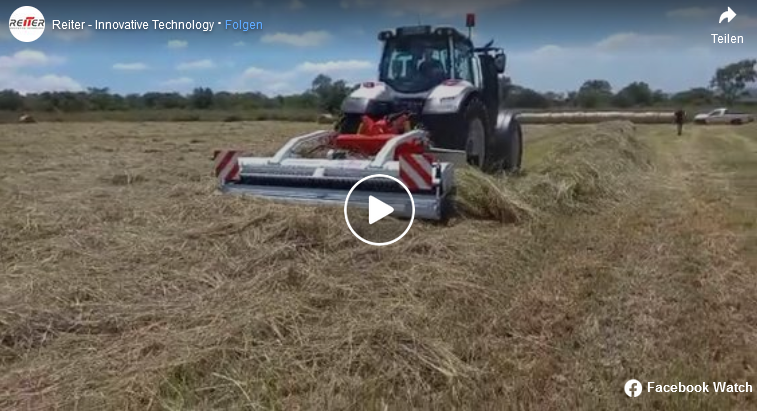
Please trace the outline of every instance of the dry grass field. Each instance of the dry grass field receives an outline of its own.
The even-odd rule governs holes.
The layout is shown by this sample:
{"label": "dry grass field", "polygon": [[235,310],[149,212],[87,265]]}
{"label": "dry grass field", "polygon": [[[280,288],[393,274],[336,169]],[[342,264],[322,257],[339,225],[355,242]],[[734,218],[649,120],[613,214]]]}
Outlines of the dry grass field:
{"label": "dry grass field", "polygon": [[528,126],[524,175],[492,180],[470,172],[461,174],[460,203],[463,214],[444,224],[416,221],[408,235],[389,248],[362,244],[348,232],[341,208],[319,210],[215,194],[210,156],[214,148],[240,147],[270,155],[286,137],[313,129],[312,123],[79,123],[4,125],[0,129],[0,409],[158,410],[263,409],[309,410],[484,409],[677,409],[757,409],[756,394],[646,394],[631,400],[622,391],[626,379],[672,384],[720,381],[757,383],[757,127],[688,127],[680,138],[671,126],[626,124]]}

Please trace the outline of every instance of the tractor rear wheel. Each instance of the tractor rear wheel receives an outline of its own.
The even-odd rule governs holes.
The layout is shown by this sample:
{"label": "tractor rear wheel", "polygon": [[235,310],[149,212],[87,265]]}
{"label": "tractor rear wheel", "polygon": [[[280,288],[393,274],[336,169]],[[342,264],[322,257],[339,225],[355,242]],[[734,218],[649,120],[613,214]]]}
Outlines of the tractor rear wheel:
{"label": "tractor rear wheel", "polygon": [[506,126],[498,124],[495,133],[497,142],[502,146],[499,149],[502,154],[502,167],[506,173],[517,173],[521,169],[523,150],[523,138],[522,127],[520,123],[516,118],[512,118]]}
{"label": "tractor rear wheel", "polygon": [[492,132],[488,118],[487,110],[481,100],[473,98],[466,105],[462,114],[462,131],[461,135],[465,137],[465,145],[466,157],[468,164],[478,168],[487,173],[495,171],[496,167],[493,148],[491,143],[492,139]]}

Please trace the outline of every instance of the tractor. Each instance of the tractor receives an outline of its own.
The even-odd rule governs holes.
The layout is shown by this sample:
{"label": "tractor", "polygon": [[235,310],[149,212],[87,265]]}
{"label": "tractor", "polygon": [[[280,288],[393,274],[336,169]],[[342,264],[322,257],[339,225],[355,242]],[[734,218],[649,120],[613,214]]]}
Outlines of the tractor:
{"label": "tractor", "polygon": [[[520,169],[523,149],[522,128],[514,112],[501,109],[501,96],[498,76],[506,71],[506,55],[501,48],[492,46],[493,40],[482,47],[474,47],[470,35],[466,36],[455,28],[418,25],[379,32],[378,39],[384,44],[378,71],[378,81],[364,82],[346,98],[341,107],[342,115],[336,126],[337,132],[345,134],[357,133],[366,116],[374,120],[399,112],[409,113],[413,127],[427,130],[434,147],[465,152],[467,163],[488,172],[515,172]],[[466,19],[469,30],[475,25],[475,17],[469,14]]]}
{"label": "tractor", "polygon": [[395,216],[436,220],[446,219],[456,189],[455,170],[462,166],[473,166],[488,173],[517,172],[521,165],[523,141],[521,126],[515,113],[501,109],[498,75],[504,73],[506,62],[505,52],[490,43],[483,47],[474,47],[469,37],[474,18],[468,15],[469,36],[465,36],[454,28],[419,25],[381,32],[378,37],[383,44],[378,80],[363,83],[343,101],[341,117],[332,130],[320,130],[292,138],[270,157],[249,156],[238,150],[217,150],[215,154],[215,172],[221,192],[255,196],[274,200],[321,205],[346,206],[347,201],[360,207],[370,208],[372,195],[379,196],[394,209]]}

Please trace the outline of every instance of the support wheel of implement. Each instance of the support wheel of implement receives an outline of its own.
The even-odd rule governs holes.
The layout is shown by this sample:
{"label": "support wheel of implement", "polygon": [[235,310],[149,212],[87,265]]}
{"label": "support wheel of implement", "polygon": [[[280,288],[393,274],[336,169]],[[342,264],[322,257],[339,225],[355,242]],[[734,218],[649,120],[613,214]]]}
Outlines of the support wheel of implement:
{"label": "support wheel of implement", "polygon": [[487,112],[485,107],[479,99],[473,97],[465,107],[462,118],[464,125],[461,129],[464,130],[466,158],[469,164],[480,169],[485,172],[491,172],[495,167],[491,160],[490,149],[491,133],[487,116]]}

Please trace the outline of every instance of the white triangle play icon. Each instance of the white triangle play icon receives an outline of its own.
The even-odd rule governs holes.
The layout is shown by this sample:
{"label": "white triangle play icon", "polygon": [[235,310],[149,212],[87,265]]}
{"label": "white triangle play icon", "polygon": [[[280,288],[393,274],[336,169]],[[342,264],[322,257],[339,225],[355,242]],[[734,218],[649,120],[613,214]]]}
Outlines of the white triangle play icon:
{"label": "white triangle play icon", "polygon": [[373,224],[379,220],[389,215],[394,212],[394,208],[385,203],[372,196],[369,196],[369,224]]}

